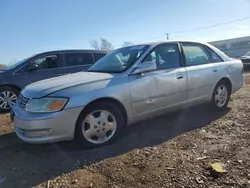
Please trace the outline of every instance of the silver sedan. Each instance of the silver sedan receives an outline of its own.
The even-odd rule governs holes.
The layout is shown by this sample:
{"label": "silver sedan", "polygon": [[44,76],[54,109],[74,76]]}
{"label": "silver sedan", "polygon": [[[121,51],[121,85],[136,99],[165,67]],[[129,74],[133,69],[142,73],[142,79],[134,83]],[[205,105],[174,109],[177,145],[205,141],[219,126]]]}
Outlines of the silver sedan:
{"label": "silver sedan", "polygon": [[87,71],[36,82],[23,89],[13,109],[12,113],[14,120],[15,131],[18,137],[27,143],[43,143],[75,140],[86,148],[90,148],[111,143],[118,137],[125,127],[139,121],[171,111],[202,103],[209,103],[214,109],[221,110],[226,109],[231,94],[242,88],[244,78],[242,61],[232,59],[214,47],[208,44],[189,41],[171,41],[130,46],[118,49],[113,51],[98,61]]}

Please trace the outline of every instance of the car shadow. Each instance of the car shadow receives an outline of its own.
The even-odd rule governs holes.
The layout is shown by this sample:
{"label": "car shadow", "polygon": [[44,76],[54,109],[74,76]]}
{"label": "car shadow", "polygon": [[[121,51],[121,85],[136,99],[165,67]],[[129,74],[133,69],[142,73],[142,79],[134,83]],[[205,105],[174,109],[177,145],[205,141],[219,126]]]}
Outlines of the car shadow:
{"label": "car shadow", "polygon": [[14,133],[0,135],[0,179],[5,180],[0,185],[4,187],[30,187],[38,185],[60,175],[73,171],[81,167],[95,163],[104,159],[118,156],[134,149],[158,145],[167,141],[177,136],[185,133],[208,125],[212,122],[228,113],[230,109],[219,112],[215,112],[203,107],[199,106],[190,109],[168,114],[139,123],[126,129],[122,138],[112,145],[90,150],[82,150],[77,147],[74,142],[40,145],[33,145],[27,144],[19,140]]}

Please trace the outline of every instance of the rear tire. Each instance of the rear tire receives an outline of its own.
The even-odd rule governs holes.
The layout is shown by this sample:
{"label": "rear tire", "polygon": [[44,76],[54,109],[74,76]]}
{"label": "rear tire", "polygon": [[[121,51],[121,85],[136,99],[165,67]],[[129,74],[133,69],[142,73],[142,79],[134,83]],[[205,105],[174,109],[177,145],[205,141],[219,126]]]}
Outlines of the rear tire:
{"label": "rear tire", "polygon": [[81,147],[85,149],[89,149],[113,143],[121,133],[125,122],[121,112],[119,108],[112,103],[103,101],[104,102],[98,102],[91,105],[85,109],[83,111],[78,118],[75,130],[75,138],[77,142]]}
{"label": "rear tire", "polygon": [[11,111],[13,105],[14,105],[16,101],[20,91],[17,88],[9,86],[3,86],[1,87],[0,88],[0,113],[6,113]]}
{"label": "rear tire", "polygon": [[210,104],[213,108],[219,110],[223,110],[227,108],[229,100],[230,100],[231,93],[230,92],[230,88],[229,84],[225,81],[220,81],[216,86],[214,90],[212,98]]}

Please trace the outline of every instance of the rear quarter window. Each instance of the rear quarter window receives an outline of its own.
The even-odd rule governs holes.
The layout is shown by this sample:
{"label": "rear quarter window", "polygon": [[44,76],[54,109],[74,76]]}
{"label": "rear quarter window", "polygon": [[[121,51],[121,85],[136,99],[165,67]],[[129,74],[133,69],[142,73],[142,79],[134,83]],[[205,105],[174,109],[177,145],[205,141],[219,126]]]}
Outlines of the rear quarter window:
{"label": "rear quarter window", "polygon": [[223,59],[215,52],[211,49],[209,47],[205,46],[205,47],[208,52],[210,56],[212,61],[215,62],[223,62]]}

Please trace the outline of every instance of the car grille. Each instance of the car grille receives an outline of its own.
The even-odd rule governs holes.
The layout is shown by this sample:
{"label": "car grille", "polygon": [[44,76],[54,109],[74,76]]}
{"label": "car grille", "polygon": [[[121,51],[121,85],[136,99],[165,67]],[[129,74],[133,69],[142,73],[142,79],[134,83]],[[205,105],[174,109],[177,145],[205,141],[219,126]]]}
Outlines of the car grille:
{"label": "car grille", "polygon": [[27,104],[30,100],[30,98],[25,97],[20,94],[18,100],[18,105],[23,109],[25,109]]}
{"label": "car grille", "polygon": [[250,59],[242,59],[242,61],[241,59],[242,63],[250,63]]}

